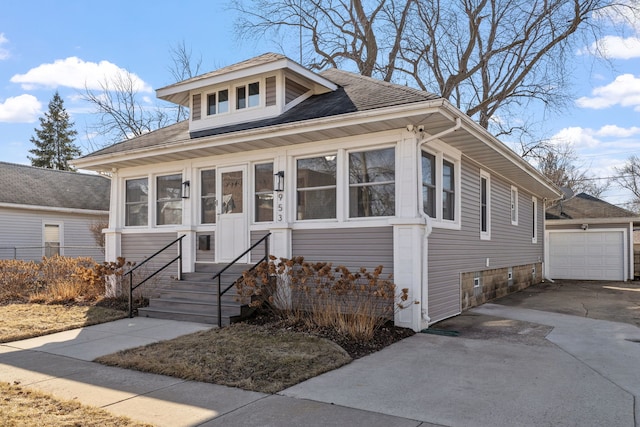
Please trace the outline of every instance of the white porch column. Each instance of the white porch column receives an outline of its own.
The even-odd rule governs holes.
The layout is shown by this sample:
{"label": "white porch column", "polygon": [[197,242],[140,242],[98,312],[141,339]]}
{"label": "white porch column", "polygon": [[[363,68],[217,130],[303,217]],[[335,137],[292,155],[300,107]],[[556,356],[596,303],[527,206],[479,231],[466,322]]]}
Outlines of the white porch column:
{"label": "white porch column", "polygon": [[269,228],[271,233],[270,240],[270,253],[278,258],[284,257],[285,258],[291,258],[292,254],[291,249],[292,230],[288,224],[275,224]]}
{"label": "white porch column", "polygon": [[121,231],[114,229],[108,228],[110,229],[103,229],[102,231],[105,236],[105,262],[115,262],[117,258],[121,253]]}
{"label": "white porch column", "polygon": [[393,227],[394,275],[394,281],[397,287],[397,295],[404,288],[408,289],[408,300],[402,304],[407,307],[402,309],[396,308],[394,320],[396,326],[409,328],[415,331],[420,331],[424,326],[422,320],[422,312],[427,308],[422,306],[423,302],[422,293],[427,291],[422,286],[423,277],[422,273],[423,251],[423,238],[425,231],[425,221],[421,218],[414,218],[410,219],[397,219],[390,222]]}
{"label": "white porch column", "polygon": [[176,238],[185,235],[182,241],[182,269],[183,273],[195,272],[196,253],[197,237],[196,232],[190,228],[186,228],[178,229]]}

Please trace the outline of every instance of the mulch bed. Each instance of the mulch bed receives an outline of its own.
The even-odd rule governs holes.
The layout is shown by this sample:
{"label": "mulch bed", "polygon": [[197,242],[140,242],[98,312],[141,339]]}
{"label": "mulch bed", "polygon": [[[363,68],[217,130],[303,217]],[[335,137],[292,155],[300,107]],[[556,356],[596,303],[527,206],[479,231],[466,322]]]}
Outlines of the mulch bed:
{"label": "mulch bed", "polygon": [[330,328],[311,328],[302,322],[294,322],[281,319],[272,313],[266,311],[257,313],[252,317],[244,321],[250,324],[260,325],[276,329],[285,329],[297,332],[301,332],[327,339],[334,342],[344,349],[353,359],[357,359],[369,355],[405,338],[409,337],[415,334],[413,330],[394,326],[393,322],[389,322],[378,329],[372,339],[366,341],[356,340],[349,336],[339,333],[335,330]]}

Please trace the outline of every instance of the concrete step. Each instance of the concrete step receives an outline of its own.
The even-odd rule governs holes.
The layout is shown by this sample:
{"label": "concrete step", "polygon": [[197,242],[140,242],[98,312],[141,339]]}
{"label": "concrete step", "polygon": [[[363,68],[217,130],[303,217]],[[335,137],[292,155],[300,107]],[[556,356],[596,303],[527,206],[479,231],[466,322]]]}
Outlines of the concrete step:
{"label": "concrete step", "polygon": [[[217,303],[217,289],[213,290],[209,288],[198,289],[186,288],[175,288],[173,289],[167,289],[160,292],[159,298],[164,299],[171,299],[184,300],[199,301],[211,303]],[[246,297],[240,298],[235,291],[234,287],[226,293],[222,295],[221,300],[228,303],[247,304],[250,302],[250,298]]]}
{"label": "concrete step", "polygon": [[[211,324],[218,324],[217,311],[212,314],[195,314],[191,312],[176,310],[170,310],[164,309],[158,310],[150,307],[138,308],[138,316],[143,317],[183,321]],[[231,317],[222,315],[222,326],[228,326],[231,322]]]}

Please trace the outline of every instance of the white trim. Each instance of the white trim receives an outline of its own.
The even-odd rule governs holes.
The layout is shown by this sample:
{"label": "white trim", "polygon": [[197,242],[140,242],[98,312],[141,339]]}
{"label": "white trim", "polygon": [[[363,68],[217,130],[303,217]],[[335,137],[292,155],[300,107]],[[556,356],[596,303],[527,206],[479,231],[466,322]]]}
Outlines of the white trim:
{"label": "white trim", "polygon": [[511,185],[510,190],[510,217],[511,225],[517,226],[519,217],[519,194],[518,189],[515,185]]}
{"label": "white trim", "polygon": [[533,217],[532,222],[532,238],[531,243],[536,245],[538,241],[537,238],[539,232],[538,225],[538,213],[539,207],[537,198],[534,196],[532,196],[532,213]]}
{"label": "white trim", "polygon": [[19,209],[24,210],[47,211],[51,212],[68,213],[78,214],[99,215],[109,215],[109,210],[88,210],[76,208],[51,207],[47,206],[18,204],[6,203],[0,202],[0,208]]}
{"label": "white trim", "polygon": [[[479,180],[480,185],[479,190],[479,206],[480,210],[479,214],[480,221],[479,225],[480,237],[481,240],[491,240],[491,175],[484,170],[480,169]],[[482,182],[484,178],[486,185],[486,229],[484,232],[482,229]]]}

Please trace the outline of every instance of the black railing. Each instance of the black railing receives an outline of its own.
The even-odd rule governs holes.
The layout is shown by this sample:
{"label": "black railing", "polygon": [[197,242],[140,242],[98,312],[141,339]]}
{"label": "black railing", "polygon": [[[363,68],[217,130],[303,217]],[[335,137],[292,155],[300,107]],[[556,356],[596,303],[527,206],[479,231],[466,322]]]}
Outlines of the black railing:
{"label": "black railing", "polygon": [[[143,261],[136,265],[124,274],[124,276],[129,275],[129,292],[128,305],[129,317],[133,318],[133,291],[164,270],[176,261],[178,261],[178,280],[182,280],[182,239],[186,236],[182,235]],[[174,258],[145,278],[135,286],[133,286],[133,272],[149,261],[175,244],[177,242],[178,244],[178,256]]]}
{"label": "black railing", "polygon": [[220,271],[214,275],[212,279],[217,281],[217,288],[218,292],[217,303],[218,301],[217,307],[218,327],[222,328],[222,310],[221,299],[224,294],[235,285],[236,281],[232,283],[223,290],[221,290],[221,275],[238,261],[263,242],[265,246],[264,255],[261,259],[249,268],[249,271],[253,270],[261,263],[268,260],[269,256],[269,242],[268,238],[272,233],[268,233],[260,239],[244,252],[228,264]]}

